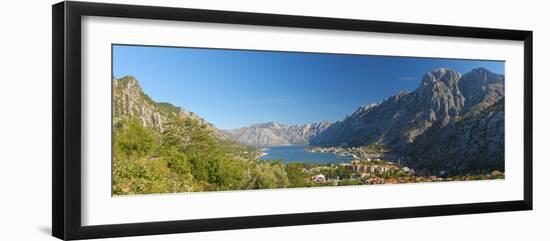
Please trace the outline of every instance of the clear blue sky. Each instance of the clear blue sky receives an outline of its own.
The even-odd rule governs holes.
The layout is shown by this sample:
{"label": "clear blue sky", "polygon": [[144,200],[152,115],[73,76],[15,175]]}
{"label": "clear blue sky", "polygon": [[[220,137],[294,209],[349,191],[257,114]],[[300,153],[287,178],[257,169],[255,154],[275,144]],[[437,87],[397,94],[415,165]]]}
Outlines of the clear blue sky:
{"label": "clear blue sky", "polygon": [[145,92],[157,102],[168,102],[194,112],[221,129],[231,129],[253,124],[273,121],[285,124],[303,124],[326,120],[333,121],[341,119],[354,111],[360,106],[380,101],[401,91],[412,91],[418,86],[423,75],[427,72],[440,67],[451,68],[463,73],[478,67],[482,67],[499,74],[504,74],[504,62],[424,58],[285,52],[228,50],[185,48],[113,45],[113,75],[117,78],[130,75],[139,80]]}

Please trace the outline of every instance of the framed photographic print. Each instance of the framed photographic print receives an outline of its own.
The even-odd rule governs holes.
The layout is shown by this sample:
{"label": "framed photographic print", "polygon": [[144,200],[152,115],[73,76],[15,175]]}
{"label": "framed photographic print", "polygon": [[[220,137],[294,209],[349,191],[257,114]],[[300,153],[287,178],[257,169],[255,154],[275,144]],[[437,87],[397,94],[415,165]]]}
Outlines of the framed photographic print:
{"label": "framed photographic print", "polygon": [[532,31],[527,31],[222,11],[67,1],[53,5],[53,235],[62,239],[78,239],[312,224],[525,210],[532,210]]}

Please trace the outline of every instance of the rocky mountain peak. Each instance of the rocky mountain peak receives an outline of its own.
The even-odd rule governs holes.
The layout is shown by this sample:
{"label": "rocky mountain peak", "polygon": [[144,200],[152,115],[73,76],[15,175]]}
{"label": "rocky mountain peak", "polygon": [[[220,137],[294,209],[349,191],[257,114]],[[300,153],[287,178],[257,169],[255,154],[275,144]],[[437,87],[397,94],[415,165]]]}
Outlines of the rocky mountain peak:
{"label": "rocky mountain peak", "polygon": [[446,68],[439,68],[425,74],[419,87],[414,91],[415,101],[411,105],[415,107],[417,117],[417,120],[425,120],[432,121],[447,116],[457,116],[464,105],[464,98],[459,87],[459,83],[463,76],[458,72],[454,70]]}
{"label": "rocky mountain peak", "polygon": [[285,125],[277,123],[278,122],[271,121],[269,122],[254,124],[250,127],[265,128],[278,128]]}
{"label": "rocky mountain peak", "polygon": [[196,121],[218,138],[228,138],[225,134],[215,128],[212,124],[207,122],[196,114],[179,107],[173,105],[169,103],[157,102],[150,98],[143,90],[138,80],[132,76],[126,76],[118,79],[113,77],[112,83],[113,91],[113,114],[115,124],[120,122],[123,118],[134,118],[140,121],[144,126],[158,131],[162,133],[166,128],[175,119],[184,119],[188,118]]}
{"label": "rocky mountain peak", "polygon": [[372,103],[370,104],[361,106],[358,108],[352,114],[348,115],[345,119],[355,119],[359,118],[367,113],[371,110],[378,106],[381,103]]}
{"label": "rocky mountain peak", "polygon": [[425,74],[418,88],[410,93],[404,92],[394,95],[375,105],[365,107],[361,107],[341,121],[334,122],[325,132],[313,139],[313,144],[322,145],[361,145],[373,143],[381,143],[396,148],[403,147],[414,141],[416,137],[420,135],[436,122],[448,123],[450,119],[459,118],[474,109],[481,111],[494,103],[504,96],[503,76],[492,73],[485,69],[475,69],[470,73],[463,75],[454,70],[446,68],[439,68]]}
{"label": "rocky mountain peak", "polygon": [[461,79],[459,85],[460,90],[465,99],[465,110],[469,111],[471,109],[479,110],[487,107],[498,101],[498,100],[504,96],[504,76],[499,74],[494,73],[484,68],[477,68],[464,75]]}
{"label": "rocky mountain peak", "polygon": [[438,82],[442,82],[446,84],[447,85],[456,83],[461,78],[461,74],[458,72],[454,70],[447,68],[437,68],[430,72],[426,73],[423,77],[422,81],[422,85],[431,85]]}
{"label": "rocky mountain peak", "polygon": [[124,77],[117,79],[113,77],[112,79],[113,83],[114,86],[127,89],[141,90],[141,87],[139,82],[135,77],[131,76],[124,76]]}
{"label": "rocky mountain peak", "polygon": [[490,84],[494,84],[498,83],[503,84],[504,82],[504,76],[492,72],[484,68],[477,68],[464,75],[464,80],[466,81],[470,81],[475,80],[478,84],[483,85]]}
{"label": "rocky mountain peak", "polygon": [[119,79],[113,78],[113,97],[115,122],[117,122],[120,117],[127,116],[139,119],[145,127],[150,127],[163,132],[163,124],[166,120],[156,109],[154,103],[143,91],[137,80],[131,76],[126,76]]}

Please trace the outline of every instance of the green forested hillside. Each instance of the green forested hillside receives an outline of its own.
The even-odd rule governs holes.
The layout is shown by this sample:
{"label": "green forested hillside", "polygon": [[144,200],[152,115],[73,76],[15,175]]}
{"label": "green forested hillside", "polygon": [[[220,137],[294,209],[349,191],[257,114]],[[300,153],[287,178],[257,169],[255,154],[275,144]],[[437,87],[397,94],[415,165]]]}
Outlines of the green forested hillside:
{"label": "green forested hillside", "polygon": [[259,150],[232,141],[217,132],[215,128],[190,112],[166,103],[157,103],[144,94],[137,81],[131,77],[124,77],[119,80],[113,79],[114,96],[113,101],[113,191],[113,195],[162,193],[272,188],[287,187],[289,182],[284,166],[277,162],[258,161]]}

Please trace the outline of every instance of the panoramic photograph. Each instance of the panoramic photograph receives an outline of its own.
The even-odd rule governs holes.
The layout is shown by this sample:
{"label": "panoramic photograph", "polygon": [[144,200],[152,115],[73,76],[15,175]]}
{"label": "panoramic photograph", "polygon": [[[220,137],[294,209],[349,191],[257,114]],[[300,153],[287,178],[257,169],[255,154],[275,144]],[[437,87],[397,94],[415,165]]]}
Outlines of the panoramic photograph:
{"label": "panoramic photograph", "polygon": [[115,45],[112,50],[112,195],[127,195],[317,187],[490,180],[505,179],[504,121],[505,61],[345,54],[127,45]]}

